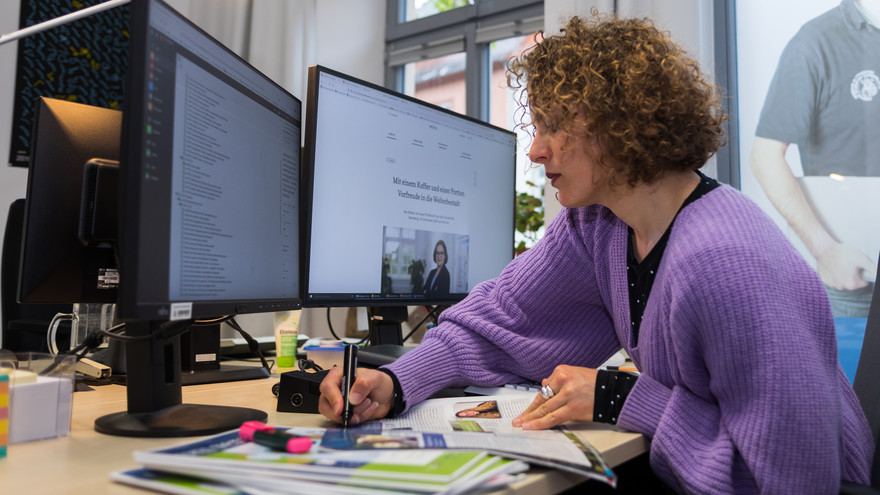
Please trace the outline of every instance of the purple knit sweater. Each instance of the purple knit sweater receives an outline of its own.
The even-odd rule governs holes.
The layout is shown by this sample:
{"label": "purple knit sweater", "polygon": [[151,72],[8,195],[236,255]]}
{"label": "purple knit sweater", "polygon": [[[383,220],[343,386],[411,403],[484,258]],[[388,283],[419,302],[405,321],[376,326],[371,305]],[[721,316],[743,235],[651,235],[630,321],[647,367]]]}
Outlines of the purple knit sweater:
{"label": "purple knit sweater", "polygon": [[538,245],[510,263],[499,277],[478,285],[465,300],[443,312],[440,325],[427,333],[421,344],[389,367],[399,379],[408,408],[444,387],[470,385],[492,386],[546,378],[558,364],[597,367],[622,347],[642,372],[619,417],[617,426],[642,433],[652,440],[650,457],[653,470],[677,491],[691,493],[835,493],[841,479],[867,483],[874,446],[866,420],[837,359],[835,330],[825,292],[816,274],[763,212],[740,192],[724,184],[683,209],[676,218],[642,321],[638,345],[633,347],[626,280],[627,226],[603,206],[562,210]]}

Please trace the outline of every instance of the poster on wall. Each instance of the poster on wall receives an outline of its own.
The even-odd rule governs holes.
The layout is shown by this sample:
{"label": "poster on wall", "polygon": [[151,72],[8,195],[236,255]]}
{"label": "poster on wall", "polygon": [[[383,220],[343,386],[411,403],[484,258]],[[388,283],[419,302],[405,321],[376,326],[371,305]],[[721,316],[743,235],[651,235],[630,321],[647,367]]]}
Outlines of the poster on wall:
{"label": "poster on wall", "polygon": [[[14,166],[29,166],[29,146],[33,124],[34,102],[37,97],[44,96],[109,108],[121,109],[127,61],[129,5],[124,5],[29,36],[18,41],[15,83],[15,93],[9,163]],[[23,28],[98,4],[105,0],[21,0],[19,26]]]}
{"label": "poster on wall", "polygon": [[735,3],[738,122],[741,190],[757,201],[776,221],[819,274],[827,289],[835,317],[866,317],[874,287],[880,244],[880,141],[880,0],[779,0],[772,2],[756,0],[739,0]]}

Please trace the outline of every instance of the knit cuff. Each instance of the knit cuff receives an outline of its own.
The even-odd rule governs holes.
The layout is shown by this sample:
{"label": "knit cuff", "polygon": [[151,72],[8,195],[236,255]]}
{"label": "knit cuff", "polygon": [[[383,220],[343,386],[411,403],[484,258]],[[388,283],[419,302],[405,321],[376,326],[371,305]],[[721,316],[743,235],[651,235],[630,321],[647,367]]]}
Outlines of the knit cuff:
{"label": "knit cuff", "polygon": [[419,345],[402,356],[392,363],[382,368],[393,372],[399,381],[403,395],[406,399],[406,409],[423,401],[439,390],[457,384],[457,370],[461,364],[458,357],[449,350],[449,345],[437,338],[423,340]]}
{"label": "knit cuff", "polygon": [[618,418],[618,426],[631,431],[642,433],[648,437],[653,438],[663,414],[672,395],[672,390],[648,376],[641,374],[637,382],[630,392],[628,398],[623,407]]}

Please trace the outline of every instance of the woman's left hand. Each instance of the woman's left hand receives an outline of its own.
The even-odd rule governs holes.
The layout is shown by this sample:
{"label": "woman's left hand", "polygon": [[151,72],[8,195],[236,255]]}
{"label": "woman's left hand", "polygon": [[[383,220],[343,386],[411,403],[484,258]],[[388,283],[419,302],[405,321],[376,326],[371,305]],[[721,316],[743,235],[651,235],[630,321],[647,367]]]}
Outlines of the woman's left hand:
{"label": "woman's left hand", "polygon": [[570,420],[578,420],[593,421],[594,396],[597,373],[596,369],[563,365],[558,365],[550,376],[542,381],[543,386],[549,386],[553,393],[552,397],[545,399],[540,392],[527,409],[512,421],[513,426],[529,430],[548,429]]}

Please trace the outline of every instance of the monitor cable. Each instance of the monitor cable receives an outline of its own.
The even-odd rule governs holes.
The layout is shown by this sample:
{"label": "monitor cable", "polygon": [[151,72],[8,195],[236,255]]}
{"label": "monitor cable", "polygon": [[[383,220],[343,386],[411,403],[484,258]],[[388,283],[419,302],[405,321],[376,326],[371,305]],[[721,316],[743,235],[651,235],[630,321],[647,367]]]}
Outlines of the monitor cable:
{"label": "monitor cable", "polygon": [[328,307],[326,312],[326,316],[327,324],[329,328],[329,330],[333,338],[340,341],[342,340],[335,332],[331,321],[330,314],[332,308]]}
{"label": "monitor cable", "polygon": [[[264,368],[270,373],[271,373],[272,366],[268,362],[264,356],[259,344],[252,336],[243,329],[233,316],[229,316],[225,321],[225,323],[237,331],[244,339],[247,343],[250,351],[259,358]],[[214,324],[213,322],[208,324]]]}
{"label": "monitor cable", "polygon": [[417,330],[430,319],[433,319],[436,324],[436,318],[435,316],[442,306],[437,305],[432,307],[427,315],[414,327],[411,330],[407,335],[403,337],[402,341],[405,342],[414,335]]}

